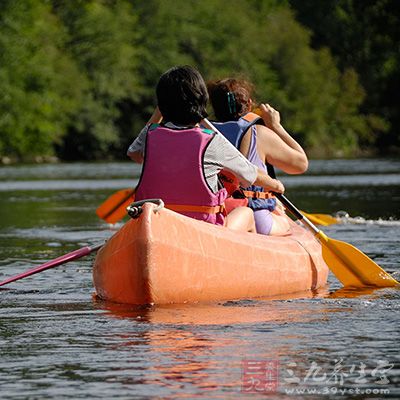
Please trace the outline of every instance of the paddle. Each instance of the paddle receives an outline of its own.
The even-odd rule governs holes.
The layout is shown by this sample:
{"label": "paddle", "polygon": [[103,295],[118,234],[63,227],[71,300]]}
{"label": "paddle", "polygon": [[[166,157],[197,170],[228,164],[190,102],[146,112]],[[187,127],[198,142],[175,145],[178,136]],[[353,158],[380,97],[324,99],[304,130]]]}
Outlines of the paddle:
{"label": "paddle", "polygon": [[276,194],[276,196],[288,210],[306,226],[318,239],[322,246],[322,254],[325,261],[328,266],[342,284],[346,287],[392,287],[400,284],[389,274],[360,250],[348,243],[330,238],[320,230],[305,216],[282,194]]}
{"label": "paddle", "polygon": [[303,211],[300,212],[305,216],[313,223],[319,225],[326,226],[339,223],[341,222],[336,218],[330,215],[326,214],[310,214]]}
{"label": "paddle", "polygon": [[[322,246],[322,254],[325,261],[328,266],[342,284],[347,287],[363,287],[367,286],[384,287],[392,287],[400,284],[391,275],[387,273],[366,255],[355,247],[350,244],[337,240],[329,238],[321,231],[306,217],[282,194],[276,194],[276,196],[288,210],[306,226],[319,240]],[[218,133],[218,131],[206,118],[203,121],[206,127]]]}
{"label": "paddle", "polygon": [[86,246],[47,262],[39,266],[26,271],[13,277],[11,277],[1,282],[0,281],[0,286],[2,286],[15,281],[35,274],[43,271],[74,260],[78,259],[91,253],[99,249],[104,243],[100,243],[92,246]]}
{"label": "paddle", "polygon": [[117,222],[123,218],[127,213],[126,209],[134,200],[134,189],[123,189],[113,194],[109,197],[97,208],[96,213],[99,217],[109,223],[113,224]]}

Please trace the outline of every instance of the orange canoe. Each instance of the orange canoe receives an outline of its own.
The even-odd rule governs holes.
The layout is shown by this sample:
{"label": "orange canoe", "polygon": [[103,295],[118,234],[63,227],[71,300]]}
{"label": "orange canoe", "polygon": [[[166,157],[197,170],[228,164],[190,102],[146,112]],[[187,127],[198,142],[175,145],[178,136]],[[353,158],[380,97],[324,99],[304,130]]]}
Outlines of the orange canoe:
{"label": "orange canoe", "polygon": [[138,218],[129,220],[99,251],[94,262],[93,275],[94,285],[99,298],[113,302],[131,304],[158,304],[217,301],[281,295],[320,288],[327,283],[328,269],[322,257],[320,245],[313,235],[295,223],[291,223],[291,234],[281,237],[274,237],[235,231],[186,217],[165,208],[156,212],[156,204],[144,203],[142,212]]}

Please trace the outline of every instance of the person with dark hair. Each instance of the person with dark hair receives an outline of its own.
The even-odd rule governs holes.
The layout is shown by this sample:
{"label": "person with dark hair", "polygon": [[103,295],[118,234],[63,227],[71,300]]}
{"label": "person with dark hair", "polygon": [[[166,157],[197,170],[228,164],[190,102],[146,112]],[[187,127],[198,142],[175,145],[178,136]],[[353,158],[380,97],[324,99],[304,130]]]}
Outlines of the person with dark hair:
{"label": "person with dark hair", "polygon": [[165,121],[173,121],[177,124],[182,125],[187,125],[207,117],[206,107],[209,99],[207,88],[200,74],[196,72],[190,67],[184,66],[173,68],[162,75],[156,87],[156,93],[159,109]]}
{"label": "person with dark hair", "polygon": [[[251,112],[254,106],[252,84],[242,79],[228,78],[208,83],[208,90],[215,116],[219,122],[215,124],[217,129],[256,166],[269,172],[270,176],[275,177],[274,166],[289,174],[302,174],[308,169],[308,158],[302,147],[281,125],[279,112],[268,104],[260,104],[257,115]],[[288,231],[289,227],[288,221],[275,198],[271,198],[260,185],[255,184],[242,190],[242,194],[248,198],[248,205],[254,212],[257,232],[268,235],[281,235]]]}
{"label": "person with dark hair", "polygon": [[233,173],[242,184],[247,186],[255,183],[269,190],[284,193],[284,188],[281,182],[272,178],[252,164],[222,135],[200,127],[199,123],[207,116],[206,110],[208,95],[206,84],[198,71],[190,66],[178,66],[166,71],[160,78],[156,88],[157,101],[158,105],[150,119],[139,135],[130,146],[127,152],[128,156],[135,161],[143,164],[142,172],[135,193],[135,201],[153,198],[162,198],[166,207],[187,216],[217,225],[225,225],[231,229],[255,232],[254,213],[247,207],[238,207],[226,216],[224,206],[227,193],[218,180],[218,174],[223,168]]}

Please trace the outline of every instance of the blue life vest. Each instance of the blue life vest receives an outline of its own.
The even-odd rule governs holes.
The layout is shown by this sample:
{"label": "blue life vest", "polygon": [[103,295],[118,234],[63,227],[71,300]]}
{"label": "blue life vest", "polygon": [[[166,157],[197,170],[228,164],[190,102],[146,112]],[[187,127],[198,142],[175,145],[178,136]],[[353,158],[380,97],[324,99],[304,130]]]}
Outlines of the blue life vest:
{"label": "blue life vest", "polygon": [[[240,149],[241,142],[248,129],[257,124],[264,125],[264,122],[261,117],[253,113],[248,113],[236,121],[218,122],[214,123],[215,127],[238,149]],[[259,210],[266,209],[270,211],[274,210],[276,206],[276,198],[258,198],[257,192],[265,192],[264,188],[253,185],[245,189],[249,207],[254,210]],[[272,178],[276,177],[274,169],[272,165],[266,164],[257,156],[257,164],[264,166],[268,173]],[[254,162],[251,158],[250,161]]]}
{"label": "blue life vest", "polygon": [[264,125],[263,119],[258,115],[254,113],[248,113],[236,121],[218,122],[213,122],[213,125],[238,149],[240,149],[240,145],[244,135],[250,127],[257,124]]}

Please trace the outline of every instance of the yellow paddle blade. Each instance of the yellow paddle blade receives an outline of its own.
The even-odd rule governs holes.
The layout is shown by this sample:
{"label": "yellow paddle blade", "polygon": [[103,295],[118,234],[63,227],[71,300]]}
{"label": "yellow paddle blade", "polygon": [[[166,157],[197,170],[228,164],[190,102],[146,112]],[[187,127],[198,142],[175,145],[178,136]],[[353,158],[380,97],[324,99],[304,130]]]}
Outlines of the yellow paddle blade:
{"label": "yellow paddle blade", "polygon": [[329,268],[345,287],[363,287],[367,286],[382,287],[392,287],[400,284],[391,275],[386,272],[366,255],[355,247],[347,243],[327,237],[323,232],[319,231],[316,236],[320,241],[322,245],[322,254],[325,261]]}
{"label": "yellow paddle blade", "polygon": [[300,212],[305,216],[313,223],[319,225],[326,226],[339,223],[341,222],[336,218],[327,214],[310,214],[303,211]]}
{"label": "yellow paddle blade", "polygon": [[314,213],[311,215],[319,219],[324,222],[325,226],[335,224],[341,223],[339,219],[328,214],[321,214],[317,213],[317,214]]}
{"label": "yellow paddle blade", "polygon": [[130,205],[134,200],[134,189],[123,189],[109,196],[97,209],[96,213],[99,217],[109,223],[115,223],[122,219],[127,214],[126,207]]}

